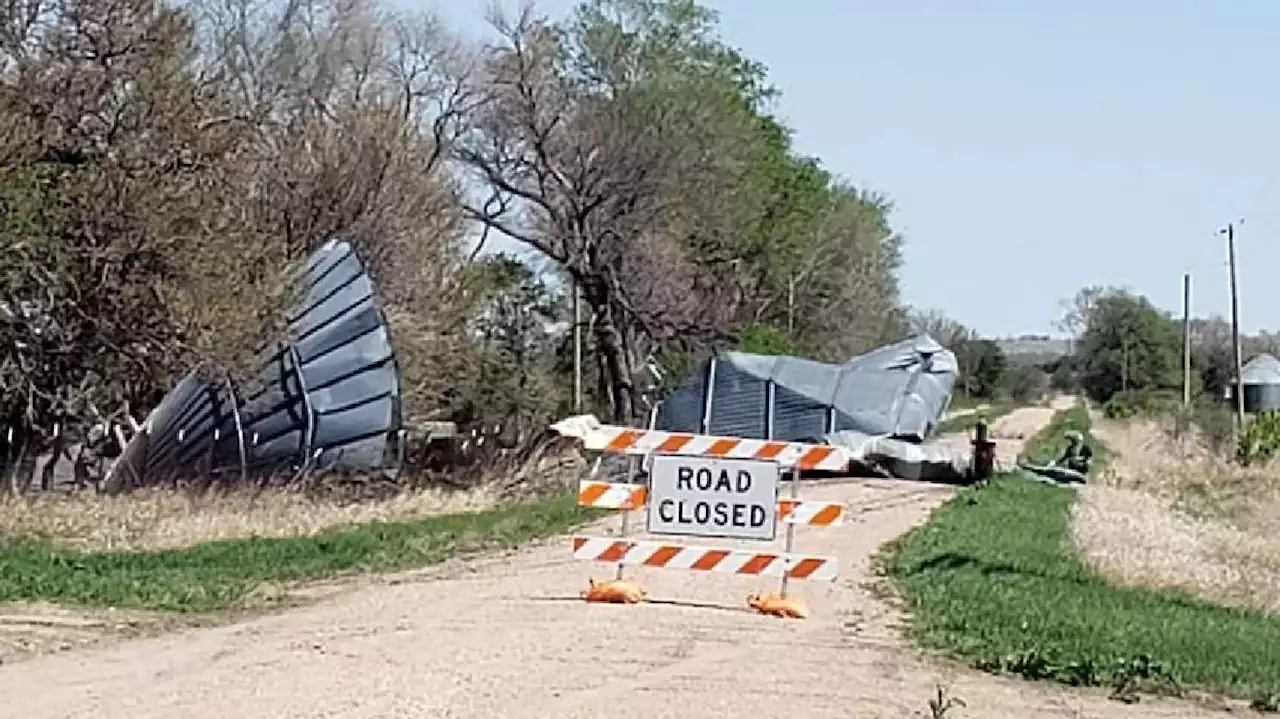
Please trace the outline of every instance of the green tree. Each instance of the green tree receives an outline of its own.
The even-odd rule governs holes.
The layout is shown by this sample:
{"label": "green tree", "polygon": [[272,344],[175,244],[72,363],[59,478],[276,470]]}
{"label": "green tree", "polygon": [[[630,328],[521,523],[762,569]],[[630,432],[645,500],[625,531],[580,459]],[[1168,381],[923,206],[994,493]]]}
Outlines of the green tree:
{"label": "green tree", "polygon": [[1176,322],[1151,304],[1147,298],[1122,290],[1113,289],[1100,294],[1092,308],[1078,350],[1082,368],[1081,385],[1090,397],[1103,403],[1120,391],[1173,389],[1180,386],[1180,334]]}
{"label": "green tree", "polygon": [[1025,403],[1037,400],[1043,396],[1050,388],[1051,380],[1049,375],[1042,369],[1034,364],[1021,362],[1011,362],[1002,379],[1002,394],[1017,403]]}
{"label": "green tree", "polygon": [[1045,370],[1048,371],[1050,387],[1061,392],[1076,392],[1080,390],[1080,362],[1077,355],[1071,354],[1056,358],[1045,366]]}
{"label": "green tree", "polygon": [[1004,352],[994,341],[986,339],[967,338],[958,342],[953,348],[956,355],[959,372],[957,388],[970,398],[995,399],[1004,390],[1008,361]]}
{"label": "green tree", "polygon": [[1235,375],[1231,328],[1230,322],[1219,316],[1214,316],[1209,318],[1193,320],[1191,324],[1192,344],[1192,364],[1204,393],[1214,400],[1224,400]]}
{"label": "green tree", "polygon": [[466,405],[455,418],[465,423],[497,424],[503,426],[505,438],[514,443],[524,442],[541,431],[554,413],[566,408],[564,383],[557,383],[553,372],[558,341],[552,329],[565,317],[565,300],[527,265],[506,253],[484,258],[478,267],[478,304],[472,324],[480,347],[471,372]]}
{"label": "green tree", "polygon": [[580,285],[589,316],[588,364],[594,365],[597,407],[621,422],[637,419],[646,368],[681,356],[680,363],[768,326],[787,335],[789,345],[825,359],[842,359],[874,344],[899,327],[898,273],[901,241],[889,227],[887,200],[836,181],[817,161],[794,153],[788,128],[767,112],[774,92],[762,67],[719,39],[716,13],[689,0],[588,0],[560,23],[526,10],[515,19],[494,18],[499,41],[486,49],[484,74],[455,152],[460,165],[478,181],[466,209],[473,219],[534,249]]}

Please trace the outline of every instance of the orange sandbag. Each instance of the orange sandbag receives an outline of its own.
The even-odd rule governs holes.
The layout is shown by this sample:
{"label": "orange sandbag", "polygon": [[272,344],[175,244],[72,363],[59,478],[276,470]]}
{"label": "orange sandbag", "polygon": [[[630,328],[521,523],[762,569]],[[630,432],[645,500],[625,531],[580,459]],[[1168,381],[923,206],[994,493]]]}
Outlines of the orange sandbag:
{"label": "orange sandbag", "polygon": [[589,602],[622,603],[628,604],[641,602],[647,595],[646,591],[634,584],[625,580],[613,580],[597,583],[589,579],[589,588],[582,593],[582,597]]}
{"label": "orange sandbag", "polygon": [[747,602],[748,606],[762,614],[786,618],[794,618],[803,619],[809,617],[809,611],[806,605],[796,597],[784,597],[777,595],[748,595]]}

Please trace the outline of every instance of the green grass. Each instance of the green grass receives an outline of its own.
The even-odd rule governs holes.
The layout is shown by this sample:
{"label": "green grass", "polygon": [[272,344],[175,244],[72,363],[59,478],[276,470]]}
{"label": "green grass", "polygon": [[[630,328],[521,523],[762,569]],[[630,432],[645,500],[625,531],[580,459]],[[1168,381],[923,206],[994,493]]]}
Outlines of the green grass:
{"label": "green grass", "polygon": [[1132,699],[1136,690],[1176,693],[1189,687],[1252,700],[1259,709],[1280,695],[1280,621],[1255,612],[1218,607],[1179,593],[1113,587],[1076,557],[1068,542],[1069,511],[1076,494],[1071,490],[1006,475],[984,488],[968,488],[935,512],[930,521],[892,544],[880,558],[884,570],[909,604],[911,631],[922,645],[968,661],[981,669],[1079,685],[1112,686],[1118,699]]}
{"label": "green grass", "polygon": [[1109,459],[1109,452],[1104,443],[1091,435],[1092,422],[1086,407],[1081,404],[1069,409],[1056,412],[1048,424],[1027,441],[1020,458],[1038,466],[1059,458],[1067,446],[1066,433],[1072,430],[1080,432],[1093,451],[1093,459],[1090,470],[1090,475],[1096,475],[1104,469]]}
{"label": "green grass", "polygon": [[992,400],[983,398],[970,396],[958,390],[953,393],[950,405],[950,409],[954,410],[972,408],[977,407],[983,404],[990,404]]}
{"label": "green grass", "polygon": [[[981,418],[985,418],[988,422],[992,422],[1010,412],[1019,405],[1015,403],[1007,401],[991,401],[986,408],[976,412],[959,416],[940,422],[934,432],[934,435],[957,432],[969,432],[977,421]],[[981,403],[976,401],[959,407],[954,402],[950,409],[954,410],[975,406]]]}
{"label": "green grass", "polygon": [[123,553],[87,553],[57,547],[47,540],[31,539],[0,541],[0,601],[39,600],[70,604],[190,612],[207,612],[241,607],[265,585],[323,579],[358,571],[391,571],[431,565],[457,555],[518,546],[524,542],[561,533],[603,515],[600,511],[579,507],[574,495],[479,512],[445,515],[409,522],[349,525],[317,536],[294,538],[260,538],[211,542],[175,550]]}

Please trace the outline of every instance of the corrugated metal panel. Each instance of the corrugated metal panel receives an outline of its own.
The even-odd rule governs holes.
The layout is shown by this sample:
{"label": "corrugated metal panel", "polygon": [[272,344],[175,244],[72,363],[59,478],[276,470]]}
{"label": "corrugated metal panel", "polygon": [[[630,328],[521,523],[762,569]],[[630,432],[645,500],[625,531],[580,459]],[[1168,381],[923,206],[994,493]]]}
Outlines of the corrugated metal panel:
{"label": "corrugated metal panel", "polygon": [[1243,396],[1245,411],[1252,414],[1268,411],[1275,411],[1280,410],[1280,385],[1274,384],[1245,384],[1244,389],[1244,396]]}
{"label": "corrugated metal panel", "polygon": [[137,482],[151,483],[185,475],[259,475],[304,468],[351,471],[398,470],[401,417],[399,372],[386,323],[377,303],[374,285],[350,242],[333,238],[314,254],[295,278],[300,283],[298,307],[289,313],[287,337],[262,360],[261,370],[248,390],[236,393],[229,382],[211,383],[194,371],[182,379],[149,417],[150,431],[135,438],[146,450],[126,452],[128,472],[112,470],[117,488]]}
{"label": "corrugated metal panel", "polygon": [[703,413],[706,372],[705,364],[682,383],[660,406],[657,421],[657,427],[670,431],[698,433]]}
{"label": "corrugated metal panel", "polygon": [[708,433],[715,435],[756,438],[763,438],[766,430],[767,392],[767,379],[747,372],[731,362],[722,360],[716,365],[712,387],[712,413]]}
{"label": "corrugated metal panel", "polygon": [[775,389],[774,398],[775,406],[774,411],[775,423],[774,440],[820,442],[826,433],[829,410],[826,404],[816,401],[812,398],[779,385]]}

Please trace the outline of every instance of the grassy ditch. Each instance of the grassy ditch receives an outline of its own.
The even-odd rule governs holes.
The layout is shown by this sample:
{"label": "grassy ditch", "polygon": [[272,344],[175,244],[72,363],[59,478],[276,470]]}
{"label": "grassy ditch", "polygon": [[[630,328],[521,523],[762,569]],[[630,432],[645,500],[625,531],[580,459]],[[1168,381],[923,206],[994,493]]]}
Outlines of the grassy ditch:
{"label": "grassy ditch", "polygon": [[0,540],[0,601],[37,600],[71,604],[186,612],[207,612],[242,607],[266,586],[324,579],[359,571],[392,571],[431,565],[456,556],[496,549],[513,548],[525,542],[562,533],[601,516],[602,512],[577,506],[576,495],[563,495],[550,499],[475,512],[455,513],[402,522],[369,522],[330,529],[312,536],[296,537],[233,539],[157,551],[96,552],[67,548],[47,539],[11,538]]}
{"label": "grassy ditch", "polygon": [[[1252,700],[1256,708],[1268,708],[1280,695],[1280,620],[1250,610],[1222,608],[1179,592],[1121,588],[1110,583],[1076,556],[1069,539],[1070,511],[1077,494],[1072,490],[1005,475],[984,488],[968,488],[935,512],[928,523],[899,539],[881,557],[882,567],[905,598],[912,618],[911,631],[921,644],[991,671],[1084,686],[1110,686],[1118,699],[1134,700],[1140,691],[1176,694],[1191,688]],[[1068,429],[1087,429],[1088,417],[1081,408],[1061,412],[1036,440],[1030,455],[1037,460],[1061,450],[1060,435]]]}
{"label": "grassy ditch", "polygon": [[1092,422],[1087,408],[1083,405],[1078,405],[1069,409],[1056,412],[1048,424],[1027,441],[1020,458],[1033,464],[1042,465],[1059,458],[1067,446],[1066,434],[1073,430],[1079,432],[1093,451],[1093,459],[1090,470],[1090,475],[1097,475],[1104,469],[1109,459],[1109,453],[1105,444],[1091,435]]}

